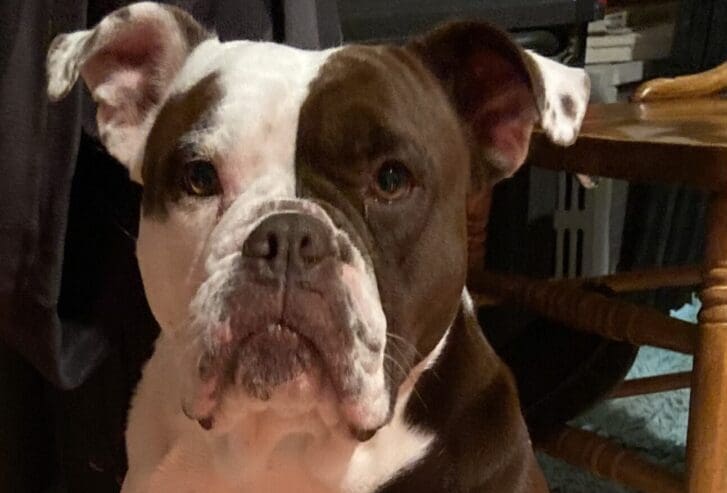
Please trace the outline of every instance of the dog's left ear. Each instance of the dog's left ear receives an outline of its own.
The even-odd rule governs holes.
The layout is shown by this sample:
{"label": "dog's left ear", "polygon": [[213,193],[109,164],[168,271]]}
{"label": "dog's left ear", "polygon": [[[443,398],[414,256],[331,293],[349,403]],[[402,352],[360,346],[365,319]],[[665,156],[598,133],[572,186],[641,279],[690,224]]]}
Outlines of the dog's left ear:
{"label": "dog's left ear", "polygon": [[47,58],[48,94],[51,101],[59,100],[68,94],[80,76],[84,81],[97,105],[97,120],[100,138],[110,153],[129,169],[131,178],[141,183],[140,161],[149,130],[172,82],[193,49],[211,35],[188,14],[177,7],[151,2],[139,2],[117,10],[109,14],[93,29],[58,35],[50,45]]}
{"label": "dog's left ear", "polygon": [[473,157],[484,164],[472,170],[475,177],[491,183],[512,175],[525,161],[533,128],[537,122],[554,143],[570,146],[576,138],[585,113],[590,91],[590,81],[584,70],[565,66],[529,51],[524,50],[514,43],[506,33],[488,24],[479,22],[456,22],[445,25],[410,43],[409,46],[440,81],[462,119],[469,128],[478,151]]}

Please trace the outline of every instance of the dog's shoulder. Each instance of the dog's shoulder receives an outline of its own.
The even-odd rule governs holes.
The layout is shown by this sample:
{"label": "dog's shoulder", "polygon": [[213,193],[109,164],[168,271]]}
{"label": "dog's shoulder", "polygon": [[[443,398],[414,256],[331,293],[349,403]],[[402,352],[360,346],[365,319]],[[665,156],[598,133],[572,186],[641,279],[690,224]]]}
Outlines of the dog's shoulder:
{"label": "dog's shoulder", "polygon": [[548,491],[537,466],[525,423],[519,411],[520,407],[514,378],[485,339],[471,307],[466,299],[449,333],[447,342],[435,364],[421,376],[406,409],[406,419],[412,428],[432,431],[433,437],[426,454],[404,475],[397,475],[379,493],[400,493],[424,491],[482,491],[524,493]]}

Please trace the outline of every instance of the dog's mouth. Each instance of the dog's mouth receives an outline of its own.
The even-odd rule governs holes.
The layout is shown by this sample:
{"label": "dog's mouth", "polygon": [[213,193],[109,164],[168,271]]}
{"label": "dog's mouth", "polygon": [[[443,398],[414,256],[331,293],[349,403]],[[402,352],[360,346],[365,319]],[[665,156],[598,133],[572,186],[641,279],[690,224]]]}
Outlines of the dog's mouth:
{"label": "dog's mouth", "polygon": [[[300,331],[287,324],[277,322],[266,324],[263,328],[248,332],[244,336],[228,339],[215,350],[204,350],[197,360],[197,366],[193,371],[196,376],[192,378],[194,390],[191,395],[186,395],[182,403],[182,410],[187,417],[196,421],[205,429],[212,429],[216,424],[216,417],[225,398],[231,396],[244,395],[246,399],[264,403],[273,399],[282,388],[294,386],[306,386],[309,393],[324,386],[333,387],[326,361],[317,345]],[[242,332],[238,329],[227,330],[228,334]],[[191,348],[188,354],[192,356],[197,351]],[[186,366],[190,360],[182,360],[182,365]]]}
{"label": "dog's mouth", "polygon": [[[200,352],[190,347],[189,356],[198,362],[193,370],[192,385],[184,394],[182,408],[187,417],[196,421],[206,430],[218,427],[218,418],[224,417],[226,413],[243,402],[257,409],[284,407],[287,412],[307,412],[325,399],[328,413],[332,407],[338,417],[332,419],[346,425],[353,437],[359,440],[369,439],[388,416],[369,410],[376,405],[380,407],[381,392],[371,389],[375,376],[370,369],[362,370],[363,358],[353,349],[351,337],[343,338],[319,332],[320,327],[296,326],[281,321],[262,325],[259,329],[244,331],[238,326],[232,327],[226,332],[232,336],[212,351],[206,350]],[[193,360],[183,358],[182,364],[186,369]],[[383,382],[373,385],[383,391]],[[223,334],[225,329],[216,329]]]}
{"label": "dog's mouth", "polygon": [[277,388],[303,374],[319,374],[324,368],[324,359],[315,344],[298,330],[281,323],[273,323],[262,330],[246,336],[238,345],[236,353],[232,358],[230,372],[234,385],[242,387],[250,396],[264,401],[270,399],[272,392]]}

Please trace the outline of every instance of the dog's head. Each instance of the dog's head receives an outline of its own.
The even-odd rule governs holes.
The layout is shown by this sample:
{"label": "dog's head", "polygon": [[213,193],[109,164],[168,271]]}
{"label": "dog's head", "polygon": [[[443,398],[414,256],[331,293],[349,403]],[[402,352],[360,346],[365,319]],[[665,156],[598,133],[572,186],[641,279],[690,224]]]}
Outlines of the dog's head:
{"label": "dog's head", "polygon": [[554,141],[565,145],[574,141],[586,108],[589,86],[585,73],[519,49],[503,32],[483,23],[465,22],[448,24],[404,46],[351,46],[325,51],[304,51],[269,43],[244,41],[221,43],[181,10],[152,3],[139,3],[109,15],[94,29],[57,37],[48,56],[49,93],[52,99],[62,98],[81,75],[98,105],[97,121],[102,142],[144,188],[137,252],[147,297],[165,336],[177,346],[186,412],[207,425],[229,395],[243,395],[248,405],[264,405],[284,393],[291,414],[324,400],[335,402],[336,413],[354,431],[376,430],[388,421],[401,381],[441,340],[457,312],[465,280],[467,260],[466,201],[471,189],[512,174],[525,160],[531,132],[537,122]]}

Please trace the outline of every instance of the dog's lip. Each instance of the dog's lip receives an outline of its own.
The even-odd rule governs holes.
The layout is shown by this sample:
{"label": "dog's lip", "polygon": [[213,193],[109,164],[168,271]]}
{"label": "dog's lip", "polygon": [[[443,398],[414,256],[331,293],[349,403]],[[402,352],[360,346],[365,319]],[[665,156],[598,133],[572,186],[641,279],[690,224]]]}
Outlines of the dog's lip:
{"label": "dog's lip", "polygon": [[[294,335],[301,345],[305,346],[310,353],[313,363],[318,369],[318,377],[321,385],[328,387],[338,401],[339,405],[343,406],[349,396],[336,362],[338,355],[335,351],[324,352],[320,344],[316,343],[315,338],[307,334],[305,328],[299,328],[282,320],[269,323],[261,328],[248,330],[245,334],[227,342],[228,351],[215,354],[222,359],[218,360],[221,365],[211,364],[210,375],[219,377],[218,385],[215,391],[216,399],[219,403],[225,390],[237,386],[234,378],[235,372],[230,365],[234,365],[237,360],[233,355],[242,348],[261,337],[270,337],[270,343],[274,345],[276,335]],[[208,431],[216,427],[217,413],[217,406],[209,412],[197,414],[186,408],[184,402],[181,409],[189,419],[197,422],[202,429]],[[355,420],[348,423],[348,431],[353,439],[363,442],[369,440],[377,431],[379,427],[372,429],[360,427]],[[234,347],[238,349],[230,351]]]}
{"label": "dog's lip", "polygon": [[268,326],[265,329],[261,330],[252,331],[241,338],[237,344],[238,348],[242,348],[243,347],[254,339],[260,337],[279,335],[285,333],[293,335],[297,338],[311,350],[316,358],[322,361],[324,360],[318,348],[318,345],[301,331],[293,326],[280,321],[266,325]]}
{"label": "dog's lip", "polygon": [[[238,349],[243,347],[258,337],[273,337],[284,333],[295,336],[301,344],[306,346],[317,363],[324,372],[328,371],[325,361],[315,343],[309,338],[291,326],[281,322],[267,324],[266,329],[251,331],[234,343]],[[183,414],[189,419],[197,422],[203,429],[208,431],[214,427],[217,407],[210,412],[196,413],[183,401],[181,407]],[[222,369],[235,360],[228,356],[222,358],[227,362],[220,366],[213,364],[208,360],[201,359],[198,365],[198,372],[200,376],[207,375],[203,380],[213,379],[225,372],[231,376],[235,374]],[[235,383],[223,377],[215,390],[218,398],[223,389]],[[217,356],[222,357],[218,352]],[[328,381],[332,380],[327,376]]]}
{"label": "dog's lip", "polygon": [[[237,343],[238,349],[243,348],[255,339],[262,337],[273,337],[284,334],[292,335],[296,337],[300,343],[308,349],[317,365],[322,369],[325,374],[328,374],[328,380],[333,381],[331,372],[333,371],[328,360],[322,352],[319,345],[302,331],[294,326],[283,321],[279,321],[268,324],[265,329],[252,331],[240,339]],[[336,386],[333,385],[334,391],[337,391]]]}
{"label": "dog's lip", "polygon": [[268,324],[266,328],[262,330],[252,331],[242,338],[239,343],[240,346],[244,345],[254,338],[267,335],[275,335],[278,333],[286,332],[292,334],[301,339],[305,342],[314,346],[313,342],[300,331],[292,326],[281,321]]}
{"label": "dog's lip", "polygon": [[276,332],[285,332],[295,335],[303,345],[305,345],[310,352],[316,364],[321,371],[321,376],[326,385],[329,386],[340,403],[344,402],[347,396],[342,380],[337,375],[341,372],[336,367],[335,360],[337,354],[329,352],[323,351],[321,347],[313,338],[306,334],[306,331],[284,320],[280,320],[276,322],[268,324],[265,329],[252,331],[237,342],[238,348],[242,348],[246,344],[252,342],[255,338],[275,335]]}

